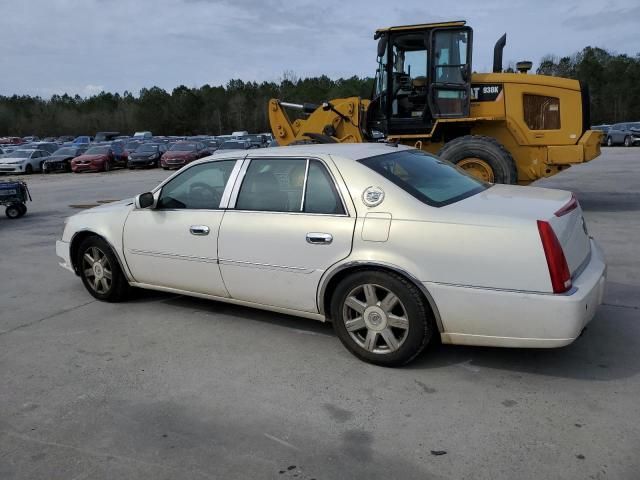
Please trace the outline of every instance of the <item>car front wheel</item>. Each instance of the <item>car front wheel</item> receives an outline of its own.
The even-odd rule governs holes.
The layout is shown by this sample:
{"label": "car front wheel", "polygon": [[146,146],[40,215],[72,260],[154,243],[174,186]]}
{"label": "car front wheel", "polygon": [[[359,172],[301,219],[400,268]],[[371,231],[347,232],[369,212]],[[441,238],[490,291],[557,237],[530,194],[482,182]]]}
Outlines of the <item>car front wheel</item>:
{"label": "car front wheel", "polygon": [[624,140],[624,146],[627,147],[631,147],[632,145],[631,139],[628,135]]}
{"label": "car front wheel", "polygon": [[111,302],[118,302],[126,299],[129,289],[128,283],[113,252],[106,241],[99,237],[89,237],[83,241],[78,250],[77,265],[84,285],[91,295],[100,300]]}
{"label": "car front wheel", "polygon": [[396,274],[376,271],[357,272],[343,280],[336,289],[332,298],[332,316],[335,332],[346,348],[359,358],[370,363],[391,367],[404,365],[412,360],[422,352],[435,333],[435,324],[433,317],[420,292],[411,282]]}

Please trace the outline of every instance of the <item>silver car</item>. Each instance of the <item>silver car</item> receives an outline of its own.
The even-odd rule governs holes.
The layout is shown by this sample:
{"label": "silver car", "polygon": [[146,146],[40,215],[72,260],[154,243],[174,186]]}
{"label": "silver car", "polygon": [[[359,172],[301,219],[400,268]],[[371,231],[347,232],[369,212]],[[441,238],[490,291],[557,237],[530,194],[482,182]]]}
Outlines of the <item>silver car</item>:
{"label": "silver car", "polygon": [[360,359],[392,367],[410,362],[434,339],[453,344],[545,348],[565,346],[577,338],[602,301],[606,268],[600,249],[588,235],[579,204],[570,192],[509,185],[491,185],[478,181],[451,164],[425,152],[396,145],[362,144],[354,145],[314,145],[245,151],[230,151],[189,164],[154,189],[131,199],[95,208],[70,217],[56,249],[64,267],[79,275],[90,294],[104,301],[122,301],[131,286],[184,294],[332,322],[339,338]]}

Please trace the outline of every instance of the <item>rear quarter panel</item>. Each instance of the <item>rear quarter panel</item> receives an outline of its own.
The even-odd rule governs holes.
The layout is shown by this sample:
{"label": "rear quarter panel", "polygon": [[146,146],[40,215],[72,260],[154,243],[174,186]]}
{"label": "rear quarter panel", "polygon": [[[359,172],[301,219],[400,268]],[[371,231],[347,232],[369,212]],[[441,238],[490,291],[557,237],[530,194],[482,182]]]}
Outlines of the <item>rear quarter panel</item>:
{"label": "rear quarter panel", "polygon": [[[548,292],[551,288],[548,270],[538,231],[536,222],[526,219],[485,216],[474,211],[467,212],[454,206],[432,207],[421,202],[384,178],[357,162],[340,162],[340,169],[344,177],[348,178],[347,187],[358,215],[355,229],[352,254],[344,261],[377,261],[396,266],[408,272],[421,281],[513,290]],[[364,218],[368,213],[391,214],[392,218],[387,241],[369,241],[363,239]],[[363,191],[370,186],[380,186],[385,192],[385,200],[377,207],[367,207],[362,200]]]}

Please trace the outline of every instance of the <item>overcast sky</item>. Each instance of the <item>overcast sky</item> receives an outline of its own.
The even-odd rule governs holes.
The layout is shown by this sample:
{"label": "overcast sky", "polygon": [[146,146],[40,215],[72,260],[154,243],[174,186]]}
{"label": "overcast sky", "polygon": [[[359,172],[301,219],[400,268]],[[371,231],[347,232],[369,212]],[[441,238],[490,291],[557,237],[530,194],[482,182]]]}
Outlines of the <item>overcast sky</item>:
{"label": "overcast sky", "polygon": [[632,55],[640,52],[640,2],[636,0],[459,0],[455,1],[395,0],[105,0],[0,0],[0,94],[35,94],[47,97],[55,93],[90,95],[101,90],[138,93],[141,88],[156,85],[169,90],[181,84],[193,86],[226,84],[232,78],[261,81],[278,80],[286,70],[300,77],[326,74],[332,77],[372,76],[375,69],[375,43],[372,36],[377,27],[445,20],[466,19],[474,30],[474,70],[483,72],[491,68],[493,44],[503,32],[508,34],[504,63],[526,59],[536,62],[546,54],[571,54],[589,45]]}

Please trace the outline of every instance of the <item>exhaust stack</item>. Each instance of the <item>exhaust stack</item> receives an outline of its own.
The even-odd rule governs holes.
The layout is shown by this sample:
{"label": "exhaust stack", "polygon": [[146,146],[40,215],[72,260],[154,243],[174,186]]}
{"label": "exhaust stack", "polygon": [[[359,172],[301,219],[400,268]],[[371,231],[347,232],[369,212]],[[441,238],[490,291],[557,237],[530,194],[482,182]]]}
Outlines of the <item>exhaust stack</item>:
{"label": "exhaust stack", "polygon": [[503,70],[503,51],[506,44],[506,33],[500,37],[496,43],[494,48],[493,69],[493,73],[501,73]]}

